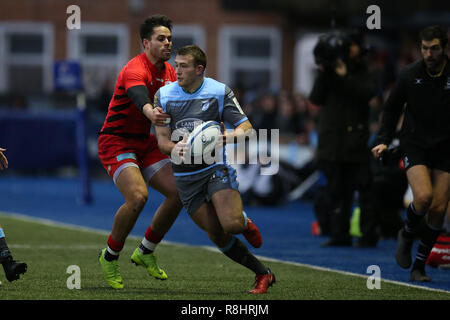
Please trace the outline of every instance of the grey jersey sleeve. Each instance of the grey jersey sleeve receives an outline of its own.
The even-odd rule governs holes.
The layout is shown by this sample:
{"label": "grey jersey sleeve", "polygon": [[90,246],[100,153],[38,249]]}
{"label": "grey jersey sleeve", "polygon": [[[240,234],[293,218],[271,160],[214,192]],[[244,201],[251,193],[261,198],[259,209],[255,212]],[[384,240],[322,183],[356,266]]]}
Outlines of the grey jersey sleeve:
{"label": "grey jersey sleeve", "polygon": [[246,116],[238,102],[232,90],[226,85],[225,92],[223,110],[222,116],[222,120],[228,123],[234,127],[236,127],[247,120],[248,120],[247,116]]}

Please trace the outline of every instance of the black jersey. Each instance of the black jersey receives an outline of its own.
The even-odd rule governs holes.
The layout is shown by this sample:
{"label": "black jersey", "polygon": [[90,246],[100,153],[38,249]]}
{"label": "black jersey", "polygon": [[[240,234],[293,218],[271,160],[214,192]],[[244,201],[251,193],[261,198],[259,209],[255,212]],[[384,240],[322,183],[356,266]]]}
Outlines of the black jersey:
{"label": "black jersey", "polygon": [[431,77],[427,72],[423,58],[409,65],[402,70],[384,106],[380,130],[378,136],[378,143],[383,143],[388,145],[391,141],[400,116],[404,110],[404,116],[405,114],[400,137],[402,144],[412,144],[426,148],[431,147],[443,141],[450,141],[450,62],[447,56],[445,56],[447,63],[441,76],[437,77]]}

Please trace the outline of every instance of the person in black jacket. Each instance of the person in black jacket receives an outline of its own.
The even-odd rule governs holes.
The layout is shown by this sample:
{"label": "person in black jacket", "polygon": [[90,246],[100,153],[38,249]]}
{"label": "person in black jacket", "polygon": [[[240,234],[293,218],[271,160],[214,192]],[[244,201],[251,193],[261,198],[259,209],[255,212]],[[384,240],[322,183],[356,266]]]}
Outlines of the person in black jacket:
{"label": "person in black jacket", "polygon": [[372,175],[370,165],[370,150],[368,146],[369,132],[369,100],[376,95],[376,83],[374,78],[368,71],[367,65],[361,54],[362,48],[361,35],[334,32],[322,36],[313,51],[320,71],[315,81],[309,98],[312,103],[321,106],[318,124],[318,141],[317,156],[319,166],[326,178],[327,182],[325,191],[329,205],[329,222],[331,239],[322,246],[352,246],[353,242],[349,233],[350,219],[356,190],[359,195],[359,204],[361,211],[361,230],[364,236],[354,245],[360,247],[375,247],[378,239],[375,216],[371,202],[371,191]]}
{"label": "person in black jacket", "polygon": [[[438,26],[432,26],[421,31],[420,36],[421,53],[423,58],[405,67],[400,74],[384,107],[377,144],[371,151],[376,158],[382,156],[391,140],[400,115],[404,112],[404,118],[400,138],[407,178],[413,194],[413,200],[407,209],[404,227],[398,232],[397,250],[395,256],[397,262],[401,267],[406,269],[410,267],[412,262],[411,253],[414,238],[419,237],[420,241],[415,261],[410,276],[410,281],[431,281],[425,272],[425,264],[428,256],[440,232],[450,197],[450,66],[449,59],[445,52],[446,45],[448,41],[447,30]],[[428,212],[426,225],[422,228],[424,218]]]}

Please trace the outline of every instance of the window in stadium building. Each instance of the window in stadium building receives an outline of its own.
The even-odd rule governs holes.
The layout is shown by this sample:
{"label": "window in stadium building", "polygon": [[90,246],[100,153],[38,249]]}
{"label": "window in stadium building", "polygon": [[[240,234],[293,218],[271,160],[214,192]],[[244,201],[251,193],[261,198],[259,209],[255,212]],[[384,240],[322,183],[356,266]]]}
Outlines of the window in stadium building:
{"label": "window in stadium building", "polygon": [[74,60],[80,63],[82,71],[83,84],[88,98],[96,98],[106,89],[112,92],[115,80],[122,67],[127,63],[130,58],[129,51],[129,26],[119,23],[89,23],[85,22],[80,30],[72,30],[68,33],[67,44],[67,59]]}
{"label": "window in stadium building", "polygon": [[196,45],[206,52],[205,43],[205,34],[204,30],[201,26],[195,25],[183,25],[177,24],[173,26],[172,33],[172,53],[171,58],[169,62],[174,66],[174,62],[177,50],[183,47],[183,46],[195,44]]}
{"label": "window in stadium building", "polygon": [[83,38],[84,42],[84,54],[89,55],[116,55],[118,52],[118,40],[117,36],[104,36],[88,35]]}
{"label": "window in stadium building", "polygon": [[281,34],[278,28],[269,26],[228,25],[221,28],[219,32],[218,42],[219,50],[219,59],[218,72],[220,81],[227,83],[232,87],[238,87],[245,90],[257,90],[264,89],[276,91],[280,89],[281,69]]}
{"label": "window in stadium building", "polygon": [[9,41],[9,45],[10,53],[15,54],[42,54],[44,50],[44,39],[42,34],[35,34],[11,33],[7,35]]}
{"label": "window in stadium building", "polygon": [[300,30],[297,34],[296,44],[294,50],[294,90],[308,96],[312,89],[313,84],[318,72],[313,53],[316,44],[321,34],[318,30],[313,32],[310,30]]}
{"label": "window in stadium building", "polygon": [[53,43],[54,30],[52,25],[47,23],[21,22],[22,23],[8,22],[0,22],[0,48],[3,48],[0,57],[0,93],[17,94],[25,95],[28,94],[38,94],[52,91],[52,70],[54,54]]}
{"label": "window in stadium building", "polygon": [[242,37],[235,37],[232,42],[233,48],[233,55],[237,57],[242,57],[265,58],[270,58],[271,50],[271,43],[269,38],[261,38],[257,37],[257,38],[250,37],[246,38]]}

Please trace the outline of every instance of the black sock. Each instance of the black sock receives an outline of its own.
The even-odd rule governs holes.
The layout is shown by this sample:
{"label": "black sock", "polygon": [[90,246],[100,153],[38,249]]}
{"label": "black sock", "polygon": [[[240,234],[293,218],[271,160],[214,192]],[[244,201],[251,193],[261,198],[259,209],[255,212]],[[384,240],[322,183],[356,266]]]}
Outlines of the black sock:
{"label": "black sock", "polygon": [[252,254],[250,252],[246,246],[237,238],[233,237],[234,243],[230,243],[232,247],[221,250],[225,255],[234,261],[246,267],[251,270],[256,274],[264,274],[268,272],[268,269]]}
{"label": "black sock", "polygon": [[1,237],[3,238],[0,238],[0,263],[2,263],[7,260],[10,256],[11,258],[11,254],[7,245],[5,237]]}
{"label": "black sock", "polygon": [[139,246],[139,249],[142,254],[148,254],[153,253],[153,250],[151,250],[146,247],[141,243]]}
{"label": "black sock", "polygon": [[406,213],[405,226],[404,224],[403,232],[404,236],[410,239],[415,238],[417,234],[417,230],[421,222],[425,215],[420,213],[416,211],[412,202],[411,203],[408,207]]}
{"label": "black sock", "polygon": [[436,229],[431,227],[427,224],[425,228],[421,237],[413,268],[414,269],[418,269],[424,271],[426,262],[431,251],[441,231],[440,229]]}
{"label": "black sock", "polygon": [[105,254],[104,256],[105,260],[110,262],[114,260],[118,260],[119,256],[118,254],[116,255],[111,254],[108,250],[109,249],[106,249]]}

